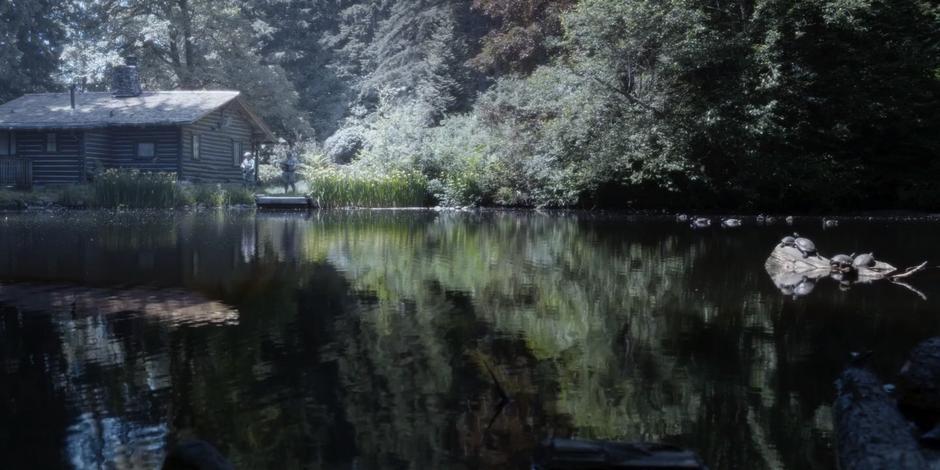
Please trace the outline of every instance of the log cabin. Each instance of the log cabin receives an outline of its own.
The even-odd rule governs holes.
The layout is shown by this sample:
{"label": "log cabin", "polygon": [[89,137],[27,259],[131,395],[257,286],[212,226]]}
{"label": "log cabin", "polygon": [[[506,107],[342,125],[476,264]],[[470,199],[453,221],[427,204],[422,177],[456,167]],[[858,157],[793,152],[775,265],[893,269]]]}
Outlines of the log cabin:
{"label": "log cabin", "polygon": [[276,142],[271,129],[250,107],[238,91],[214,90],[142,91],[135,59],[128,59],[127,63],[113,67],[110,92],[77,92],[74,86],[69,92],[29,94],[0,105],[0,186],[30,187],[34,185],[69,184],[88,181],[98,170],[120,168],[174,173],[179,179],[197,182],[234,182],[243,180],[242,161],[246,153],[255,153],[262,144]]}

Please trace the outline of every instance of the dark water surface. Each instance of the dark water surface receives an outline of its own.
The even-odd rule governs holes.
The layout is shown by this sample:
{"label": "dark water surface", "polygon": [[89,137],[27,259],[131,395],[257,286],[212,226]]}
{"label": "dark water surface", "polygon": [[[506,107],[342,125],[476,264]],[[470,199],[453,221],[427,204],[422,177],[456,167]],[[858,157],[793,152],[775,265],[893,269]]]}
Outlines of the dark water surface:
{"label": "dark water surface", "polygon": [[[190,435],[211,441],[240,468],[525,468],[535,443],[548,436],[667,441],[695,448],[712,468],[832,468],[832,381],[851,350],[873,349],[875,368],[889,379],[914,343],[940,332],[940,270],[929,270],[909,280],[928,300],[889,282],[840,290],[835,282],[821,282],[808,297],[797,299],[780,294],[763,268],[766,256],[787,227],[692,230],[669,220],[575,214],[387,212],[362,211],[303,214],[204,213],[132,213],[0,214],[0,439],[2,468],[154,468],[168,445]],[[814,238],[823,253],[870,251],[899,267],[940,259],[940,222],[847,221],[825,232],[815,218],[798,223],[798,231]],[[487,364],[513,400],[488,428],[498,398]]]}

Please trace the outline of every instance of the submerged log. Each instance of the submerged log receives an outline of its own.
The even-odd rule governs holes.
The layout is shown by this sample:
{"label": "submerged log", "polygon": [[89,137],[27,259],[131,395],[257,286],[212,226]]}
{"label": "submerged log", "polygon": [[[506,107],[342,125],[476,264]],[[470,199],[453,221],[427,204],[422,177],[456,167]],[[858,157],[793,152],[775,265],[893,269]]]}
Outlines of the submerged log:
{"label": "submerged log", "polygon": [[869,370],[853,365],[845,369],[837,381],[837,396],[833,408],[838,466],[841,469],[865,470],[885,469],[909,470],[929,468],[927,462],[908,424],[899,412],[893,399],[886,393],[880,380]]}

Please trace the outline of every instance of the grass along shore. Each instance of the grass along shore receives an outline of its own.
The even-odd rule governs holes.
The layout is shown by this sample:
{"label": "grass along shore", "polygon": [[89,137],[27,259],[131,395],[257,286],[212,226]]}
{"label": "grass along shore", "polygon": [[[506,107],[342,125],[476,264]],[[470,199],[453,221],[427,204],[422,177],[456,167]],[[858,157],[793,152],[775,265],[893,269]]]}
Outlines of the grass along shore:
{"label": "grass along shore", "polygon": [[209,183],[201,184],[176,181],[175,175],[164,173],[142,172],[135,170],[107,170],[96,177],[94,181],[86,184],[54,185],[24,190],[0,189],[0,209],[13,210],[35,207],[94,208],[121,209],[168,209],[190,207],[220,207],[254,205],[254,195],[252,190],[240,184],[219,184]]}

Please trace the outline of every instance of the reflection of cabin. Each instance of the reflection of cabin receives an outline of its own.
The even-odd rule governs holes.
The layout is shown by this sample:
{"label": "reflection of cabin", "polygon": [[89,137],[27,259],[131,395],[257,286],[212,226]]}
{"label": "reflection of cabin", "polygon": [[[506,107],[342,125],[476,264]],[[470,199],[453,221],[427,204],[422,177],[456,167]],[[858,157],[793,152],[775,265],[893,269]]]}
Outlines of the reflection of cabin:
{"label": "reflection of cabin", "polygon": [[111,92],[29,94],[0,106],[0,186],[66,183],[82,182],[96,170],[108,168],[128,168],[176,173],[180,179],[219,182],[242,180],[241,162],[244,153],[256,151],[260,143],[275,141],[271,130],[249,107],[237,91],[141,91],[137,67],[129,59],[128,64],[114,67]]}

